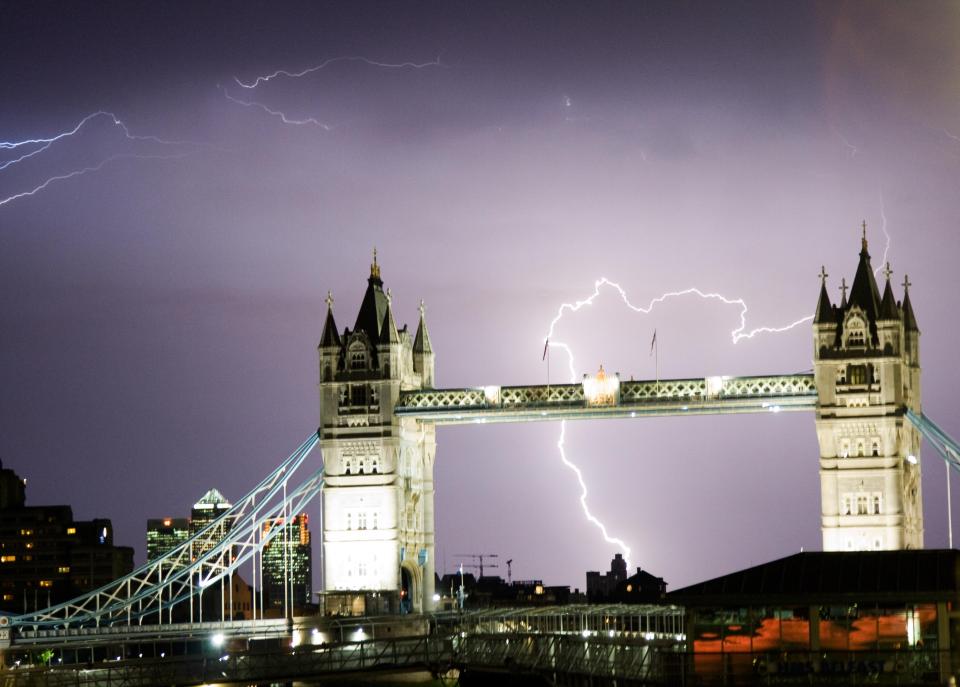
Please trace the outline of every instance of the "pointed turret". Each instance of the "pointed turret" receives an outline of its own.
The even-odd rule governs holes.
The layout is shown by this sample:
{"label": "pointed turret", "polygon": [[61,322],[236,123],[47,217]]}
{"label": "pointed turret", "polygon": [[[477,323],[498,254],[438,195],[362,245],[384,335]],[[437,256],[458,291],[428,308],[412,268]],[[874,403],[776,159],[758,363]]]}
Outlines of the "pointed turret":
{"label": "pointed turret", "polygon": [[387,310],[387,298],[383,290],[383,284],[380,274],[380,268],[377,262],[377,253],[374,249],[367,289],[360,307],[354,327],[355,332],[363,331],[375,345],[380,339],[380,328]]}
{"label": "pointed turret", "polygon": [[898,320],[900,316],[895,298],[892,289],[890,281],[890,276],[892,273],[888,262],[885,267],[884,272],[886,278],[885,287],[879,311],[879,319],[884,320]]}
{"label": "pointed turret", "polygon": [[906,274],[904,281],[904,297],[902,305],[904,328],[906,332],[919,332],[917,322],[913,310],[909,295],[909,289],[910,283]]}
{"label": "pointed turret", "polygon": [[423,301],[420,302],[420,315],[419,322],[413,346],[413,350],[414,354],[433,353],[432,345],[425,321],[425,306]]}
{"label": "pointed turret", "polygon": [[434,355],[431,341],[425,321],[425,305],[421,299],[419,309],[420,315],[419,322],[412,350],[414,371],[420,374],[424,387],[432,387],[434,382]]}
{"label": "pointed turret", "polygon": [[815,314],[814,324],[834,324],[836,320],[832,305],[829,299],[825,284],[827,275],[823,266],[821,267],[821,289]]}
{"label": "pointed turret", "polygon": [[387,302],[386,311],[381,324],[379,341],[380,345],[386,345],[399,344],[400,338],[392,312],[390,302],[391,298],[388,289],[387,296]]}
{"label": "pointed turret", "polygon": [[867,249],[866,228],[866,221],[863,225],[862,249],[860,253],[860,259],[850,292],[849,305],[857,305],[862,309],[871,323],[875,323],[878,317],[880,309],[880,294],[870,262],[870,256]]}
{"label": "pointed turret", "polygon": [[341,340],[337,330],[332,309],[333,305],[333,300],[332,293],[328,291],[326,301],[328,309],[321,339],[319,346],[327,348],[341,347]]}

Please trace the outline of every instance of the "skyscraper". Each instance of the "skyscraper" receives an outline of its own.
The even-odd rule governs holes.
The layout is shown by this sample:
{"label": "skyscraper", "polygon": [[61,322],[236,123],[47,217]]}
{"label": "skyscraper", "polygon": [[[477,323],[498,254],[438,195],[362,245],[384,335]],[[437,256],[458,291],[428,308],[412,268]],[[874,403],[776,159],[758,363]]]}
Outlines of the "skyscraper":
{"label": "skyscraper", "polygon": [[[192,507],[190,521],[190,532],[191,536],[201,531],[231,508],[232,504],[215,488],[211,488]],[[209,540],[216,541],[224,538],[231,528],[232,522],[224,521],[217,526],[216,531]],[[194,551],[194,556],[200,556],[206,551],[202,548]]]}
{"label": "skyscraper", "polygon": [[163,518],[159,519],[147,519],[147,560],[150,561],[155,559],[188,539],[190,535],[190,520],[186,518]]}
{"label": "skyscraper", "polygon": [[269,605],[275,608],[284,608],[285,579],[290,579],[289,603],[292,608],[300,608],[311,601],[312,589],[311,540],[308,525],[308,517],[305,513],[293,517],[285,526],[283,519],[277,519],[270,523],[265,523],[263,529],[264,537],[274,528],[281,528],[264,547],[262,556],[263,578],[263,587]]}

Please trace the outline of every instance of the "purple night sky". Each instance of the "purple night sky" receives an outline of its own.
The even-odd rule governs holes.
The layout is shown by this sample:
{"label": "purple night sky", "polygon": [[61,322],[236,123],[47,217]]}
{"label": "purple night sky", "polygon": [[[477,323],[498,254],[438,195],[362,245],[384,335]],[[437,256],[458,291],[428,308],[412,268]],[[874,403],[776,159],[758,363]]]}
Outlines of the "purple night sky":
{"label": "purple night sky", "polygon": [[[637,304],[688,286],[746,300],[748,328],[785,325],[814,312],[822,264],[835,303],[841,276],[852,282],[865,218],[874,266],[880,268],[887,240],[897,299],[906,272],[921,332],[924,411],[954,436],[960,435],[956,354],[960,327],[960,4],[952,3],[285,3],[74,3],[0,3],[0,141],[53,137],[100,109],[116,115],[134,139],[104,114],[33,156],[0,169],[0,458],[28,481],[28,504],[70,503],[79,518],[112,517],[119,543],[134,545],[143,562],[147,517],[180,516],[212,485],[237,499],[318,426],[317,351],[329,288],[339,326],[351,326],[366,285],[371,246],[376,245],[398,323],[415,327],[419,298],[426,299],[439,387],[544,383],[543,339],[560,304],[589,296],[600,276],[617,281]],[[678,586],[820,545],[818,448],[810,413],[578,423],[567,426],[567,455],[582,468],[592,511],[633,548],[633,561]],[[559,461],[557,423],[438,429],[437,468],[438,570],[452,570],[458,553],[496,553],[514,560],[513,576],[584,587],[584,570],[606,568],[615,550],[581,514],[576,476]],[[657,328],[662,377],[799,372],[812,368],[811,326],[730,343],[741,309],[689,296],[667,301],[647,316],[630,312],[610,288],[591,307],[563,317],[554,335],[574,347],[578,375],[598,367],[643,379],[655,376],[649,338]],[[923,448],[926,546],[946,547],[945,475],[939,456]],[[238,84],[281,70],[296,72],[345,56],[299,78],[279,76],[249,89]],[[41,145],[0,148],[0,167]],[[553,351],[552,380],[567,378],[561,355]],[[34,193],[2,202],[86,167]]]}

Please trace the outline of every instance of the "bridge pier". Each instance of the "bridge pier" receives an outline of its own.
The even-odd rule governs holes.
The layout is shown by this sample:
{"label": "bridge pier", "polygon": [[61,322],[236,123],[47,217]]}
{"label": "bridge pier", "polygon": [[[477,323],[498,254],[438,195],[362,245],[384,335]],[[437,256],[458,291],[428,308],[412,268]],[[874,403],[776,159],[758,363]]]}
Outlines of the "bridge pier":
{"label": "bridge pier", "polygon": [[326,320],[318,349],[320,366],[320,441],[325,463],[323,539],[324,590],[388,595],[392,607],[402,612],[420,612],[432,610],[434,587],[434,504],[433,472],[436,446],[434,424],[395,415],[394,409],[401,392],[433,386],[434,356],[421,305],[419,323],[415,336],[396,326],[389,290],[385,292],[375,255],[366,290],[354,327],[339,333],[334,319],[332,296],[328,296]]}

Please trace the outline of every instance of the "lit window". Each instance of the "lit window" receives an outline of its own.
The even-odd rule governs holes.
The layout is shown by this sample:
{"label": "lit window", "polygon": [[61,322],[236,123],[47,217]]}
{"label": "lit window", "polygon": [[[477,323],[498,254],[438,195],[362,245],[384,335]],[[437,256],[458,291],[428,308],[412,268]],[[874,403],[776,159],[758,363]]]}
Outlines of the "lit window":
{"label": "lit window", "polygon": [[51,580],[40,580],[39,585],[42,588],[49,588],[53,586],[53,584]]}
{"label": "lit window", "polygon": [[3,595],[3,600],[6,601],[12,601],[13,599],[13,595],[8,593]]}
{"label": "lit window", "polygon": [[65,530],[67,535],[72,535],[76,534],[76,528],[74,527],[69,527]]}
{"label": "lit window", "polygon": [[0,562],[4,563],[11,562],[16,562],[17,558],[16,555],[4,555],[0,556]]}
{"label": "lit window", "polygon": [[58,567],[58,572],[62,574],[65,574],[70,572],[70,567],[68,566],[62,566]]}
{"label": "lit window", "polygon": [[26,543],[25,544],[25,548],[30,549],[32,549],[34,546],[33,542],[28,542]]}

